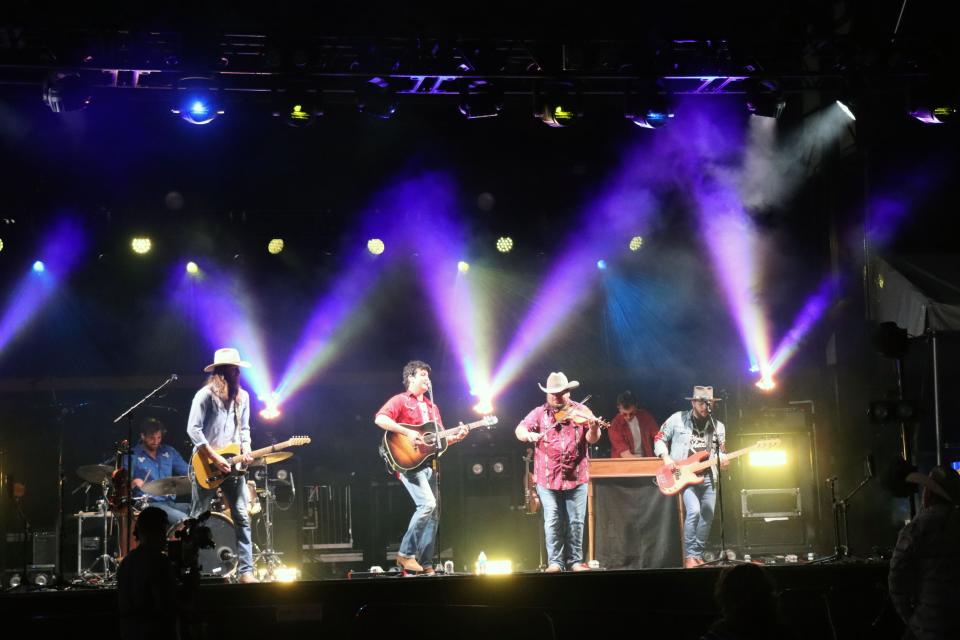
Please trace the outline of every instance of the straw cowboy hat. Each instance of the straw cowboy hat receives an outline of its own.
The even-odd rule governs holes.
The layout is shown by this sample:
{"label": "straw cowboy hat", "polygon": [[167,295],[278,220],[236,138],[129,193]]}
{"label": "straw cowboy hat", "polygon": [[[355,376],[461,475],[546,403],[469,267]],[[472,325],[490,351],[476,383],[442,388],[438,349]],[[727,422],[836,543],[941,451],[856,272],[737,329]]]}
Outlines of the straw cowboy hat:
{"label": "straw cowboy hat", "polygon": [[247,368],[251,366],[251,363],[240,359],[238,350],[234,348],[221,348],[216,351],[214,357],[214,362],[204,368],[204,372],[212,372],[216,367],[221,366],[229,365]]}
{"label": "straw cowboy hat", "polygon": [[714,398],[712,386],[694,386],[692,397],[684,398],[687,400],[701,400],[709,402],[714,402],[719,401],[719,398]]}
{"label": "straw cowboy hat", "polygon": [[917,472],[909,473],[905,481],[922,485],[942,498],[960,507],[960,475],[953,469],[945,465],[940,465],[932,468],[928,475]]}
{"label": "straw cowboy hat", "polygon": [[538,384],[541,390],[547,393],[556,394],[579,387],[580,383],[577,381],[568,381],[567,376],[562,372],[551,372],[548,377],[546,382],[546,386]]}

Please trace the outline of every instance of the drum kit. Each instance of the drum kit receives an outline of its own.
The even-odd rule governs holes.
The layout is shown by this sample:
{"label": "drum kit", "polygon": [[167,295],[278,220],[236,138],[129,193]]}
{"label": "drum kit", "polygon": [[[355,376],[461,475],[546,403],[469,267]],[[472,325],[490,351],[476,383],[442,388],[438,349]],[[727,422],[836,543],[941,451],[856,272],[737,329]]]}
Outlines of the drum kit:
{"label": "drum kit", "polygon": [[[79,467],[76,474],[88,483],[87,488],[100,485],[102,497],[96,501],[96,511],[85,511],[75,514],[79,522],[78,543],[78,577],[87,583],[113,584],[119,560],[109,553],[108,544],[113,536],[113,521],[123,523],[126,519],[120,517],[116,496],[111,496],[115,468],[109,465],[94,464]],[[266,580],[272,580],[276,569],[282,566],[281,553],[273,549],[273,532],[272,509],[276,503],[276,484],[285,484],[293,490],[292,480],[271,478],[265,467],[292,458],[293,452],[278,451],[259,458],[250,466],[251,478],[247,480],[248,515],[251,519],[251,534],[257,517],[263,528],[262,547],[254,544],[254,570]],[[210,529],[214,547],[200,550],[201,576],[231,578],[237,569],[236,540],[233,518],[226,501],[218,492],[217,497],[210,503],[210,516],[202,523]],[[145,482],[140,488],[144,495],[133,498],[130,502],[135,517],[148,506],[150,497],[175,496],[181,501],[190,501],[192,480],[187,476],[172,476]],[[96,516],[103,519],[102,552],[88,568],[82,567],[82,520]],[[116,527],[118,556],[121,560],[126,551],[125,526]],[[169,527],[167,539],[175,539],[178,530],[183,528],[182,522]],[[130,543],[131,550],[136,547],[136,539]],[[262,489],[258,484],[262,480]]]}

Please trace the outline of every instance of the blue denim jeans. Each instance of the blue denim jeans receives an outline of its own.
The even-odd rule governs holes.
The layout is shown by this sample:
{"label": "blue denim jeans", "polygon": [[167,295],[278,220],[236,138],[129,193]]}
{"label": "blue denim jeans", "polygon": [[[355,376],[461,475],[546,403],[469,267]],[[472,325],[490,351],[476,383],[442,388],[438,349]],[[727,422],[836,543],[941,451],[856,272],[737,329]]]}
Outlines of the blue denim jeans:
{"label": "blue denim jeans", "polygon": [[703,484],[691,485],[684,489],[682,495],[685,513],[683,537],[684,543],[684,556],[701,558],[708,540],[713,519],[716,495],[713,481],[709,471],[707,471]]}
{"label": "blue denim jeans", "polygon": [[419,564],[425,568],[433,566],[434,550],[439,513],[436,496],[437,481],[432,469],[428,466],[414,473],[400,473],[399,478],[409,493],[416,507],[405,534],[402,539],[398,553],[403,556],[415,558]]}
{"label": "blue denim jeans", "polygon": [[[237,576],[253,572],[253,553],[251,536],[250,517],[248,513],[248,494],[246,482],[246,477],[241,475],[228,477],[220,486],[220,490],[230,509],[236,535],[238,564]],[[191,517],[197,517],[205,511],[209,510],[212,501],[216,496],[216,489],[202,489],[195,480],[192,469],[190,473],[192,490]]]}
{"label": "blue denim jeans", "polygon": [[583,535],[587,504],[587,483],[568,490],[551,490],[538,485],[536,487],[543,508],[545,539],[548,560],[548,564],[569,568],[583,562]]}

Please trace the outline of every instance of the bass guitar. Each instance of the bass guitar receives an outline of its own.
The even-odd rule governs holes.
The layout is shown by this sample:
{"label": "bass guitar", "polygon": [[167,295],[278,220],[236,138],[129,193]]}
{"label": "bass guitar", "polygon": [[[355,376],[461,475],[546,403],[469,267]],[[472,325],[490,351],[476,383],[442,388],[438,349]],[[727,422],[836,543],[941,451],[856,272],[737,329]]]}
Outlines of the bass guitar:
{"label": "bass guitar", "polygon": [[[240,443],[234,443],[215,451],[227,460],[231,467],[231,471],[227,473],[220,470],[212,460],[198,449],[191,458],[191,463],[198,485],[205,489],[214,489],[218,487],[229,477],[244,474],[247,467],[241,461],[241,447]],[[255,459],[261,458],[277,451],[291,447],[309,444],[312,439],[308,436],[295,436],[283,442],[253,451],[249,454]]]}
{"label": "bass guitar", "polygon": [[447,438],[463,427],[471,430],[481,427],[490,427],[497,424],[498,420],[497,416],[485,416],[480,420],[448,429],[439,429],[437,423],[432,421],[417,425],[399,424],[406,429],[411,429],[420,433],[423,440],[423,445],[414,445],[405,434],[385,430],[380,449],[380,453],[391,470],[397,472],[410,472],[418,470],[428,461],[443,454],[449,446]]}
{"label": "bass guitar", "polygon": [[[680,461],[675,461],[674,465],[664,465],[656,472],[655,481],[661,493],[668,496],[675,495],[688,486],[704,483],[704,476],[700,473],[716,464],[716,457],[710,457],[709,451],[700,451]],[[724,454],[726,460],[734,459],[751,451],[756,450],[770,449],[779,446],[780,439],[766,439],[759,441],[755,444],[733,452]]]}

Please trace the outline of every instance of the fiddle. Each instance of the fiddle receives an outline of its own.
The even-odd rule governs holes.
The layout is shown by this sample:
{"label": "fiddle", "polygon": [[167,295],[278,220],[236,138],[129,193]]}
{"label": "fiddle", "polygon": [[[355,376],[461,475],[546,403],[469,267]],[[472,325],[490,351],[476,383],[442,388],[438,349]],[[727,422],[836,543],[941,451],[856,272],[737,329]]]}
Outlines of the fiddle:
{"label": "fiddle", "polygon": [[565,407],[554,412],[555,422],[560,423],[571,419],[575,424],[582,425],[592,422],[596,422],[599,427],[605,428],[609,428],[609,423],[601,418],[593,415],[587,407],[579,407],[571,405],[566,405]]}

